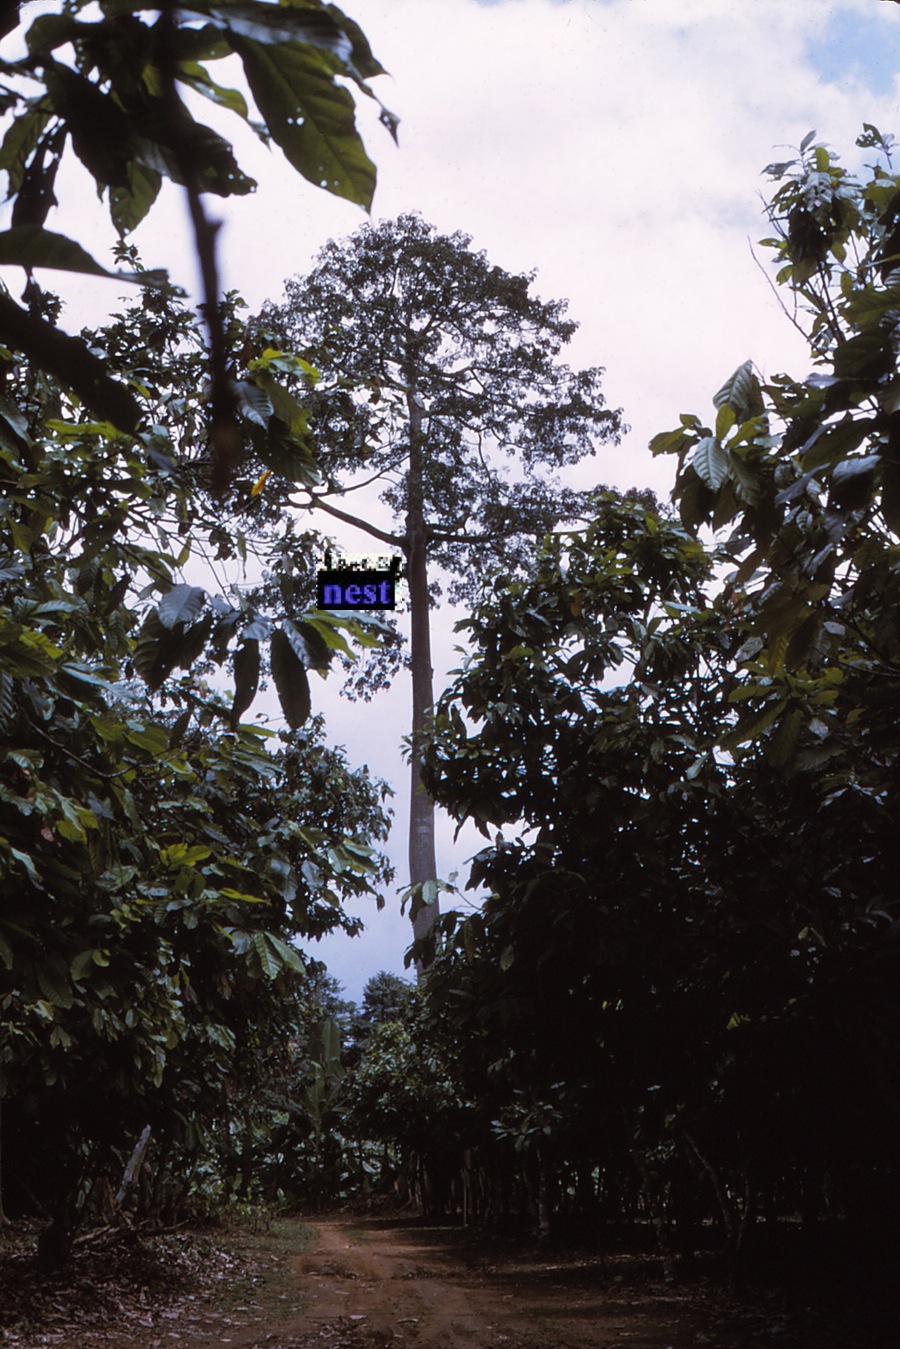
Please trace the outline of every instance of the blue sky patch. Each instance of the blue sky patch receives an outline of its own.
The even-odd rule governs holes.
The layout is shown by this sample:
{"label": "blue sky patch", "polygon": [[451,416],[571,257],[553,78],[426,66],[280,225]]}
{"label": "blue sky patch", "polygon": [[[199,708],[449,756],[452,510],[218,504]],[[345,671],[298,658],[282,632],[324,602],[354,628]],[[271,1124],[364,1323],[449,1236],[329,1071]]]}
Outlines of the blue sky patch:
{"label": "blue sky patch", "polygon": [[900,6],[892,7],[893,13],[864,16],[857,12],[839,11],[832,14],[827,22],[808,43],[807,52],[811,64],[824,80],[837,84],[861,81],[874,96],[888,96],[892,92],[894,79],[900,71]]}

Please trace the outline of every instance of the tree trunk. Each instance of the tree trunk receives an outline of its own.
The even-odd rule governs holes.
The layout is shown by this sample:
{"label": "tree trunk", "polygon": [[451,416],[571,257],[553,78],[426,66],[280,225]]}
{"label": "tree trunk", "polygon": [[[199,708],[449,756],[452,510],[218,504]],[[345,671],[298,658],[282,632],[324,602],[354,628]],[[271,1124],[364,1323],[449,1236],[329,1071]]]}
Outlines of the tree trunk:
{"label": "tree trunk", "polygon": [[2,1165],[2,1097],[0,1097],[0,1229],[10,1224],[9,1220],[5,1212],[3,1202]]}
{"label": "tree trunk", "polygon": [[[411,786],[409,840],[409,883],[415,885],[436,880],[435,823],[435,804],[422,783],[420,760],[424,735],[430,724],[433,712],[433,672],[431,660],[430,621],[427,568],[427,539],[423,505],[423,440],[422,409],[416,393],[414,371],[409,369],[407,397],[410,431],[406,547],[411,616],[412,729],[411,740]],[[439,903],[436,892],[430,902],[420,908],[413,920],[413,938],[418,941],[428,934],[439,916]],[[421,978],[427,965],[422,959],[416,959],[417,978]]]}
{"label": "tree trunk", "polygon": [[124,1171],[121,1183],[115,1197],[115,1203],[116,1209],[121,1210],[123,1204],[129,1193],[134,1187],[139,1177],[151,1138],[151,1126],[147,1125],[143,1130],[134,1147]]}
{"label": "tree trunk", "polygon": [[539,1148],[538,1153],[537,1213],[537,1237],[539,1246],[544,1249],[551,1245],[552,1185],[553,1174],[549,1158]]}
{"label": "tree trunk", "polygon": [[631,1156],[641,1183],[641,1188],[649,1213],[656,1240],[665,1282],[670,1285],[676,1281],[675,1259],[665,1216],[660,1179],[651,1172],[636,1128],[631,1128],[627,1109],[624,1114]]}

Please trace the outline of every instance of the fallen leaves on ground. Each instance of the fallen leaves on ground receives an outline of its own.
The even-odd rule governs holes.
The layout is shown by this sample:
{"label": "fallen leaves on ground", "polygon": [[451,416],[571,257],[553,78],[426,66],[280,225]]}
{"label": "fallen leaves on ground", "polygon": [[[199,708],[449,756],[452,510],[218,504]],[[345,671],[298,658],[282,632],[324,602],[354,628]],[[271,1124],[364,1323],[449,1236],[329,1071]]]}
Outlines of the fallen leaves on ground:
{"label": "fallen leaves on ground", "polygon": [[[38,1346],[71,1346],[76,1341],[80,1349],[114,1345],[116,1349],[126,1349],[132,1341],[147,1349],[176,1343],[194,1332],[247,1324],[254,1314],[253,1288],[267,1277],[266,1256],[232,1251],[206,1235],[191,1231],[112,1230],[76,1243],[70,1266],[51,1275],[39,1270],[34,1255],[36,1230],[20,1224],[3,1239],[0,1291],[0,1344],[6,1349],[34,1349]],[[245,1294],[232,1313],[220,1308],[235,1301],[235,1293]]]}

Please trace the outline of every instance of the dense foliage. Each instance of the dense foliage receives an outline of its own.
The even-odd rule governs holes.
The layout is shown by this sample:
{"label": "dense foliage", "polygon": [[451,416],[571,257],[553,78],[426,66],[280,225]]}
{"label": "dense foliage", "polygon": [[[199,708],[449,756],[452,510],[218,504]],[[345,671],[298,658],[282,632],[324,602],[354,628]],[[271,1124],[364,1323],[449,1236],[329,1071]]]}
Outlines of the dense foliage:
{"label": "dense foliage", "polygon": [[[379,69],[359,29],[333,6],[282,7],[252,1],[135,12],[130,6],[65,4],[19,31],[12,6],[2,31],[16,51],[2,66],[6,131],[0,151],[14,217],[0,238],[0,262],[27,267],[26,309],[0,295],[0,997],[0,1096],[6,1201],[12,1213],[46,1216],[40,1251],[47,1265],[62,1261],[85,1214],[175,1213],[213,1178],[222,1182],[276,1124],[276,1101],[259,1111],[264,1075],[284,1056],[277,1037],[300,1042],[322,1018],[307,969],[291,940],[358,926],[342,910],[348,897],[378,894],[390,871],[371,846],[386,836],[385,788],[326,746],[312,711],[307,669],[326,670],[333,652],[374,634],[310,611],[309,541],[260,499],[267,479],[311,483],[318,477],[301,405],[279,378],[307,367],[272,350],[246,351],[235,298],[217,294],[214,237],[201,197],[252,189],[222,137],[194,120],[178,91],[191,88],[248,120],[244,95],[214,83],[206,63],[237,54],[263,120],[253,126],[316,183],[368,206],[375,175],[355,132],[347,76],[361,88]],[[59,306],[35,282],[30,269],[48,265],[104,273],[77,242],[46,229],[59,165],[70,145],[106,200],[121,237],[149,212],[165,176],[186,188],[204,282],[206,335],[160,274],[146,272],[129,244],[117,248],[144,296],[100,331],[74,338],[57,328]],[[264,678],[272,677],[290,733],[284,737],[241,721]],[[216,691],[231,676],[234,696]]]}
{"label": "dense foliage", "polygon": [[[249,651],[259,679],[259,644],[267,631],[316,643],[315,664],[344,636],[314,614],[295,626],[283,614],[277,626],[237,588],[215,598],[175,577],[192,552],[226,561],[273,547],[281,559],[291,538],[252,533],[252,519],[226,530],[189,473],[174,478],[170,461],[153,462],[105,426],[82,422],[60,388],[10,355],[0,457],[4,482],[2,674],[3,911],[0,920],[7,1173],[17,1177],[9,1198],[15,1212],[41,1205],[68,1230],[98,1184],[107,1183],[132,1135],[151,1123],[160,1168],[156,1206],[166,1197],[166,1168],[189,1175],[204,1130],[220,1115],[239,1071],[247,1093],[280,1017],[269,987],[303,979],[304,965],[288,940],[354,924],[341,911],[344,899],[375,890],[388,874],[368,845],[386,835],[382,790],[323,744],[318,719],[278,747],[271,732],[240,723]],[[193,374],[190,351],[163,356],[144,372],[145,396],[176,409]],[[201,676],[228,657],[234,651],[236,697],[225,701]],[[165,330],[180,311],[139,309],[141,336]],[[195,445],[182,418],[179,458],[189,468]],[[306,687],[294,677],[283,694],[288,715]],[[111,346],[138,319],[126,313],[105,337]],[[281,686],[278,648],[272,639],[272,675]],[[298,726],[309,712],[309,693],[293,722]],[[158,367],[173,362],[164,388]]]}
{"label": "dense foliage", "polygon": [[[471,879],[491,892],[480,915],[448,917],[427,995],[435,1032],[454,1037],[467,1094],[491,1107],[478,1146],[488,1211],[520,1206],[547,1236],[574,1221],[596,1227],[629,1211],[652,1217],[671,1271],[673,1242],[690,1251],[701,1217],[715,1216],[732,1263],[757,1220],[802,1218],[808,1233],[823,1222],[873,1246],[888,1239],[900,1185],[893,1142],[898,1122],[897,759],[896,719],[898,546],[894,511],[898,177],[880,162],[858,181],[809,137],[795,161],[770,168],[778,185],[769,208],[782,283],[807,317],[816,370],[806,382],[780,375],[763,385],[747,362],[718,391],[713,428],[691,414],[652,448],[679,454],[680,524],[642,504],[598,496],[590,528],[544,544],[529,580],[510,579],[465,622],[475,650],[439,705],[427,783],[456,818],[506,832],[476,858]],[[708,557],[694,535],[710,523],[721,535]],[[889,152],[885,139],[867,127],[861,145]],[[532,1177],[516,1197],[514,1176]]]}

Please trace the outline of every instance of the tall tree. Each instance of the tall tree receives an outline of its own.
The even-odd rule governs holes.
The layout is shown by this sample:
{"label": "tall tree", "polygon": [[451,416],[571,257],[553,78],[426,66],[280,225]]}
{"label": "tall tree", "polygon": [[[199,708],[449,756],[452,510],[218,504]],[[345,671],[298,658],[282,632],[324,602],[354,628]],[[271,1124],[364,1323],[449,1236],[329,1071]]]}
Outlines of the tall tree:
{"label": "tall tree", "polygon": [[[534,274],[513,275],[488,262],[466,233],[440,234],[416,214],[406,214],[325,246],[311,275],[288,282],[284,304],[266,306],[259,321],[264,335],[304,353],[321,376],[311,402],[310,430],[317,443],[323,481],[290,499],[294,504],[323,512],[405,555],[411,619],[412,720],[409,867],[414,937],[424,939],[438,915],[433,802],[421,783],[420,758],[434,700],[429,610],[441,591],[428,578],[433,564],[451,574],[450,600],[470,599],[487,567],[519,571],[535,541],[560,522],[581,517],[585,494],[561,486],[546,470],[574,464],[603,444],[616,442],[622,429],[620,413],[606,408],[601,392],[601,368],[574,371],[559,358],[578,326],[566,316],[566,301],[544,302],[531,293]],[[375,483],[395,518],[394,529],[383,529],[335,501]],[[515,460],[519,471],[511,480],[499,461],[502,454]]]}

